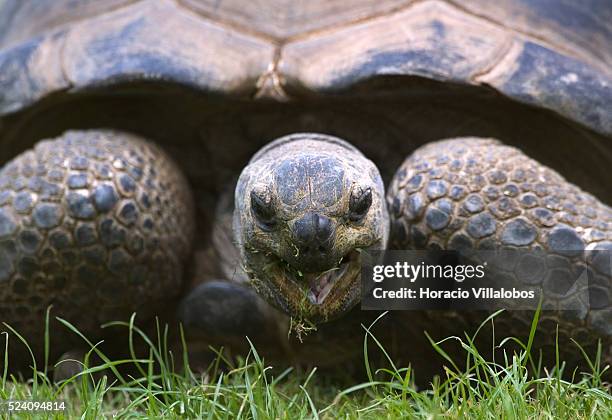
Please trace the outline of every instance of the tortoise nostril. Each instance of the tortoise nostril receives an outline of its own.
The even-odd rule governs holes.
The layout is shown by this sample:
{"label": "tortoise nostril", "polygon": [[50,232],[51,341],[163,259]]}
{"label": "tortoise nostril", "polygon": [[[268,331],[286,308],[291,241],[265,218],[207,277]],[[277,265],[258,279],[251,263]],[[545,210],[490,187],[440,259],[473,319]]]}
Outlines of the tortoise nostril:
{"label": "tortoise nostril", "polygon": [[327,251],[327,248],[321,245],[321,246],[318,247],[319,252],[324,253],[328,252]]}
{"label": "tortoise nostril", "polygon": [[293,228],[293,234],[296,242],[302,246],[302,248],[309,247],[331,241],[335,231],[333,221],[326,217],[310,211],[294,223]]}

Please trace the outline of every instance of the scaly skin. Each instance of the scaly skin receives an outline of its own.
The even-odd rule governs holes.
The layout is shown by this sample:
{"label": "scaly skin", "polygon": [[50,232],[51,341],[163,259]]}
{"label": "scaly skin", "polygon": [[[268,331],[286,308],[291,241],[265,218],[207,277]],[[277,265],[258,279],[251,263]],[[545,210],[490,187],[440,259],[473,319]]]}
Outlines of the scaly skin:
{"label": "scaly skin", "polygon": [[[520,273],[534,284],[541,284],[547,297],[548,310],[543,313],[541,343],[553,346],[557,323],[561,342],[568,342],[571,336],[585,346],[594,346],[597,339],[604,338],[604,346],[612,335],[612,309],[610,305],[610,265],[593,263],[588,291],[580,290],[564,296],[570,286],[563,281],[583,268],[583,262],[597,255],[590,250],[612,250],[612,209],[570,183],[557,173],[523,154],[520,150],[504,145],[494,139],[461,138],[430,143],[415,151],[399,168],[387,193],[392,229],[392,247],[396,249],[463,249],[539,251],[521,254],[522,260],[513,262],[512,274]],[[450,313],[432,311],[426,314],[426,325],[438,325],[437,332],[440,337],[475,327],[485,316],[464,312]],[[513,311],[497,319],[498,328],[506,334],[523,334],[528,330],[533,314],[529,311]],[[542,261],[535,261],[535,255],[543,255]],[[578,353],[572,345],[570,353]]]}
{"label": "scaly skin", "polygon": [[[385,247],[388,232],[387,216],[391,218],[392,248],[477,248],[498,249],[509,245],[553,251],[570,258],[583,249],[611,249],[611,209],[515,149],[486,139],[457,139],[428,144],[410,156],[398,170],[387,195],[390,212],[386,211],[383,187],[375,166],[355,149],[339,139],[314,134],[302,134],[279,140],[254,158],[243,173],[237,187],[234,228],[244,267],[256,290],[267,300],[293,317],[323,324],[295,354],[326,361],[344,359],[343,354],[356,354],[362,334],[359,324],[370,320],[374,315],[349,311],[359,299],[359,276],[350,270],[334,283],[327,297],[318,304],[308,301],[308,285],[285,278],[289,271],[320,274],[358,248]],[[194,223],[191,197],[186,181],[168,157],[155,146],[129,134],[107,131],[69,132],[56,139],[44,141],[7,164],[0,173],[0,274],[6,285],[0,293],[1,316],[36,346],[41,344],[44,310],[53,303],[55,313],[74,323],[82,332],[96,334],[99,323],[124,318],[135,310],[146,317],[155,302],[166,300],[179,293],[184,261],[189,252]],[[417,335],[425,328],[437,336],[471,330],[485,317],[482,313],[409,313],[393,314],[381,336],[392,341],[392,353],[406,355],[405,361],[413,361]],[[598,273],[596,288],[585,310],[567,313],[547,312],[543,325],[560,322],[562,339],[569,335],[590,346],[599,337],[609,346],[610,311],[608,307],[609,273]],[[331,220],[333,237],[321,259],[303,260],[289,251],[296,243],[296,232],[305,215],[315,212]],[[532,314],[518,311],[501,319],[505,334],[525,334]],[[263,226],[254,216],[251,191],[256,191],[275,216],[273,228]],[[350,202],[371,187],[372,200],[363,217],[352,221]],[[267,277],[269,263],[281,260],[286,266]],[[555,277],[544,280],[544,287],[555,289]],[[306,177],[292,175],[291,169],[306,170]],[[548,334],[542,344],[550,344],[555,336]],[[342,169],[342,176],[330,178],[330,173]],[[314,193],[307,186],[320,185]]]}
{"label": "scaly skin", "polygon": [[[184,261],[190,250],[194,222],[191,193],[180,171],[162,150],[134,135],[116,131],[69,131],[58,138],[41,141],[34,148],[17,156],[0,170],[0,311],[0,320],[9,324],[22,334],[36,352],[42,344],[45,313],[48,305],[54,305],[51,314],[68,320],[92,339],[100,335],[99,324],[115,320],[126,320],[133,311],[138,311],[140,320],[160,308],[154,304],[180,294]],[[65,328],[55,328],[53,323],[52,338],[55,350],[66,350],[65,337],[77,337]]]}

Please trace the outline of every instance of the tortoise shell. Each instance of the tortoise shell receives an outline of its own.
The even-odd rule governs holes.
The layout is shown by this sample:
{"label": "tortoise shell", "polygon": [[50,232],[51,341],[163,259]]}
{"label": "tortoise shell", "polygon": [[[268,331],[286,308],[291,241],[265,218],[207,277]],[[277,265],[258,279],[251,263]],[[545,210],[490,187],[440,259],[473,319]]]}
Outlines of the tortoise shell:
{"label": "tortoise shell", "polygon": [[493,3],[483,0],[455,1],[371,0],[294,2],[289,0],[268,0],[255,2],[198,0],[158,1],[111,0],[107,1],[27,1],[7,0],[0,10],[0,115],[16,112],[46,97],[60,93],[71,94],[96,87],[146,80],[168,81],[206,92],[239,98],[267,97],[287,99],[329,94],[349,95],[359,83],[385,76],[411,76],[470,85],[485,85],[516,101],[548,109],[604,135],[612,134],[612,48],[612,6],[608,0],[561,2],[550,0],[504,0]]}

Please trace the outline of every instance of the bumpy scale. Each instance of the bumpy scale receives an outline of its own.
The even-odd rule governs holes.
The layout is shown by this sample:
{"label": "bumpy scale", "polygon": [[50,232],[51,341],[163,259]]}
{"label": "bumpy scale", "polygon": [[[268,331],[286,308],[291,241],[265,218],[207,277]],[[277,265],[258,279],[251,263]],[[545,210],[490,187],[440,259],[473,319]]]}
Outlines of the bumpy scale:
{"label": "bumpy scale", "polygon": [[[609,337],[612,333],[612,310],[610,306],[610,261],[598,261],[606,256],[593,250],[612,251],[612,209],[566,180],[556,172],[529,158],[519,150],[492,139],[460,138],[427,144],[408,157],[397,171],[387,194],[392,224],[392,247],[400,249],[440,249],[527,250],[536,252],[515,254],[516,260],[507,261],[512,267],[511,271],[527,282],[541,285],[548,296],[561,296],[552,308],[565,311],[545,311],[541,325],[551,331],[560,323],[560,334],[583,339],[583,343],[589,343],[588,338]],[[590,262],[588,293],[570,294],[577,271],[584,269],[584,262]],[[532,313],[517,311],[499,321],[524,324],[527,332]],[[452,316],[454,323],[445,323],[454,329],[471,314],[430,313],[436,320],[445,315]],[[569,318],[561,322],[559,316]]]}
{"label": "bumpy scale", "polygon": [[152,310],[152,304],[177,295],[181,289],[183,263],[190,250],[194,221],[192,198],[185,180],[172,161],[161,149],[133,135],[111,131],[71,131],[55,139],[42,141],[7,164],[0,172],[0,284],[0,318],[18,331],[35,347],[41,343],[46,308],[53,304],[53,312],[74,323],[85,333],[93,331],[103,322],[124,319],[137,309],[142,317]]}

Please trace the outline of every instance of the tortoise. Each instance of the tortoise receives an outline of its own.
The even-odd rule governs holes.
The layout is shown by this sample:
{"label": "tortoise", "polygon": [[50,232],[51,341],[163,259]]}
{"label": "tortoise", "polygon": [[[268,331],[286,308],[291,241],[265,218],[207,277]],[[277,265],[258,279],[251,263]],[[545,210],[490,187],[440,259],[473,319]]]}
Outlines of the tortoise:
{"label": "tortoise", "polygon": [[[191,0],[169,1],[50,1],[26,2],[7,0],[0,8],[0,141],[3,164],[0,178],[0,319],[21,333],[36,353],[42,351],[46,311],[69,321],[92,339],[105,335],[98,325],[137,313],[140,319],[175,312],[194,337],[223,342],[244,341],[244,335],[261,337],[270,349],[296,360],[317,360],[332,364],[361,351],[362,323],[376,314],[359,311],[358,249],[452,249],[459,246],[550,250],[610,249],[612,237],[608,168],[612,158],[612,75],[612,8],[607,0],[554,4],[547,0],[489,2],[428,0],[257,2]],[[418,360],[417,337],[427,328],[435,335],[458,334],[485,318],[467,313],[397,313],[383,320],[386,340]],[[561,323],[561,333],[587,343],[602,338],[607,349],[610,335],[609,276],[603,276],[579,311],[544,316],[543,329]],[[53,351],[66,351],[82,339],[52,322]],[[287,326],[295,319],[309,321],[319,329],[300,342],[287,337]],[[509,319],[508,332],[526,334],[525,315]]]}

